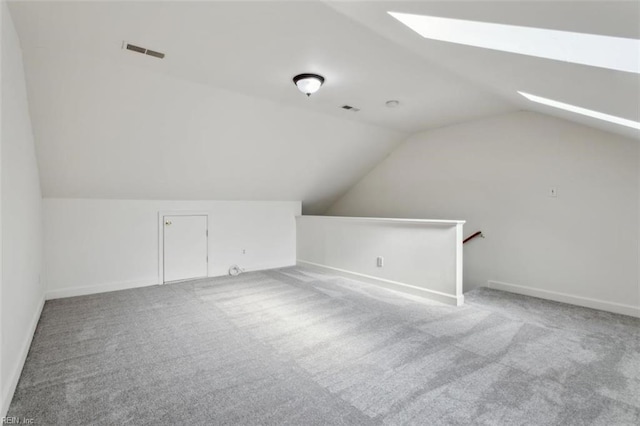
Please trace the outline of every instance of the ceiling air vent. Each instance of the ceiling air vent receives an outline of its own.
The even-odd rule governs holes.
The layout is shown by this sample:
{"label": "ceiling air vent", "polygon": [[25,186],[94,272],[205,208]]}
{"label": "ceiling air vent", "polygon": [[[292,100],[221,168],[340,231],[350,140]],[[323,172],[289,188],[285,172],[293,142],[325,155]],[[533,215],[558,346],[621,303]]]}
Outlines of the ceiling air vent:
{"label": "ceiling air vent", "polygon": [[144,54],[158,58],[164,58],[166,54],[159,52],[155,51],[124,42],[123,45],[125,49],[135,52],[139,53]]}
{"label": "ceiling air vent", "polygon": [[360,111],[360,109],[349,105],[344,105],[340,108],[347,110],[351,110],[350,111],[356,112]]}
{"label": "ceiling air vent", "polygon": [[165,54],[163,53],[162,53],[147,49],[146,53],[147,55],[159,58],[164,58]]}

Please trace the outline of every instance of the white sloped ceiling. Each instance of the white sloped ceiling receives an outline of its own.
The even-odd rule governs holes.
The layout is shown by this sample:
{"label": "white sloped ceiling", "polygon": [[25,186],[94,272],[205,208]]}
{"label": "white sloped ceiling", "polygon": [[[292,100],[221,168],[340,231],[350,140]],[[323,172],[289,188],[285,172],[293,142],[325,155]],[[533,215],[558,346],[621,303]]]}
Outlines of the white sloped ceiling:
{"label": "white sloped ceiling", "polygon": [[[387,8],[417,7],[425,2],[242,2],[57,2],[12,1],[9,7],[21,38],[43,191],[45,197],[192,199],[302,200],[305,213],[320,213],[409,136],[418,131],[530,107],[511,92],[515,78],[500,66],[525,66],[509,57],[485,57],[476,52],[460,54],[460,46],[439,44],[428,48],[386,14]],[[319,92],[308,98],[296,90],[290,78],[301,72],[321,73],[327,80]],[[611,85],[613,98],[626,90],[637,90],[637,79],[605,77],[579,71],[577,79]],[[124,41],[167,54],[162,60],[121,49]],[[535,59],[526,66],[539,66],[543,73],[561,72],[543,60]],[[624,116],[634,115],[628,93],[618,108]],[[463,8],[448,7],[447,12],[486,10],[472,2]],[[492,10],[504,20],[511,16],[496,4]],[[525,82],[533,83],[536,69],[527,68]],[[400,100],[399,108],[384,107],[390,98]],[[343,110],[342,105],[356,106],[360,112]],[[608,98],[598,101],[605,107],[613,102]],[[553,87],[565,87],[549,77]]]}

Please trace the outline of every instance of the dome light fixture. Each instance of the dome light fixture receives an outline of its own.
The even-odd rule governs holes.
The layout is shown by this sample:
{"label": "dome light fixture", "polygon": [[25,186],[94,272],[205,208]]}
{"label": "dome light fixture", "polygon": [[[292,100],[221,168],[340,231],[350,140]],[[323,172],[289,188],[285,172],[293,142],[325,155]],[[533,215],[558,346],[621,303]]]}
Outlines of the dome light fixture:
{"label": "dome light fixture", "polygon": [[304,73],[306,74],[300,74],[293,77],[293,82],[301,92],[309,96],[319,90],[324,82],[324,77],[316,74]]}

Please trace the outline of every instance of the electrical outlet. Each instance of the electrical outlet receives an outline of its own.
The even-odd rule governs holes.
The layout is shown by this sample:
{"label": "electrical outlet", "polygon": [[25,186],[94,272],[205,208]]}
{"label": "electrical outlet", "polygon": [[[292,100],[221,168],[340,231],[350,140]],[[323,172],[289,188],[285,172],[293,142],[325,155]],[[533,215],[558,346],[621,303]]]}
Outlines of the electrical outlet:
{"label": "electrical outlet", "polygon": [[246,250],[244,249],[242,249],[242,253],[243,255],[246,254]]}
{"label": "electrical outlet", "polygon": [[377,267],[383,267],[384,265],[384,258],[382,256],[378,256],[380,257],[377,257]]}
{"label": "electrical outlet", "polygon": [[550,197],[557,197],[557,188],[553,187],[552,186],[549,190],[548,195]]}

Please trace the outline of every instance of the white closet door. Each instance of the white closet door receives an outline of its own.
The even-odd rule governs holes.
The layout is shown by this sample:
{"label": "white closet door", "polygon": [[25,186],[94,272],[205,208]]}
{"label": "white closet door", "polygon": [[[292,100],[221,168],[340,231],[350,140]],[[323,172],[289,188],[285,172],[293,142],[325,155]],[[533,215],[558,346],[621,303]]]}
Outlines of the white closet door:
{"label": "white closet door", "polygon": [[208,269],[208,247],[207,216],[201,215],[169,215],[164,217],[163,223],[164,271],[164,282],[168,282],[195,278],[206,277]]}

